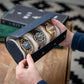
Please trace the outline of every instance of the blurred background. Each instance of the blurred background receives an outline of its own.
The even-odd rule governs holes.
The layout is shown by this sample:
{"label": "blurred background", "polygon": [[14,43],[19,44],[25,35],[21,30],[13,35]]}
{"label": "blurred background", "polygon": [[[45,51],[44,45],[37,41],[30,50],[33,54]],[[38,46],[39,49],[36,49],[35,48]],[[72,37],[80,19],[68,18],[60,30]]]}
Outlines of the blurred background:
{"label": "blurred background", "polygon": [[[46,11],[56,12],[59,13],[64,14],[69,16],[71,22],[72,21],[74,24],[74,33],[77,31],[83,33],[84,33],[84,0],[0,0],[0,13],[1,15],[4,11],[8,11],[9,10],[17,4],[20,4],[25,6],[34,7],[38,9],[42,9]],[[72,51],[72,58],[71,63],[70,78],[70,84],[84,84],[84,52],[80,52],[76,50],[74,51]]]}

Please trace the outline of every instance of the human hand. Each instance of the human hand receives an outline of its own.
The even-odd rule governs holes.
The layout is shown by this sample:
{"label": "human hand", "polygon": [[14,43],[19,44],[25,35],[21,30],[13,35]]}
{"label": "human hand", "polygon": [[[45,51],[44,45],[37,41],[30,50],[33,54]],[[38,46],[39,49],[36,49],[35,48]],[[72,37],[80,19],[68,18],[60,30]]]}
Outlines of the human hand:
{"label": "human hand", "polygon": [[[23,60],[17,65],[16,70],[16,78],[19,82],[21,84],[36,84],[43,79],[41,78],[40,74],[35,66],[34,62],[31,56],[31,55],[28,54],[27,57],[28,58]],[[29,67],[27,68],[24,67]]]}
{"label": "human hand", "polygon": [[71,47],[71,45],[73,37],[74,34],[67,29],[62,23],[57,20],[53,19],[51,19],[51,23],[55,25],[59,28],[61,33],[65,31],[66,29],[67,31],[67,32],[65,40],[58,45],[60,45],[66,47]]}

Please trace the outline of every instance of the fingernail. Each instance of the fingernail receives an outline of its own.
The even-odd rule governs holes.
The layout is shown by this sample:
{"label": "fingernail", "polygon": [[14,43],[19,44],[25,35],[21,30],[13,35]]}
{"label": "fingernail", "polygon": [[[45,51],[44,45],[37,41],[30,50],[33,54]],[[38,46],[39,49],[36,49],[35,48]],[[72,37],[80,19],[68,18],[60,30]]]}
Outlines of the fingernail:
{"label": "fingernail", "polygon": [[28,56],[29,58],[29,54],[27,54],[26,58],[26,60]]}
{"label": "fingernail", "polygon": [[51,20],[55,21],[57,20],[53,19]]}
{"label": "fingernail", "polygon": [[30,56],[30,54],[27,54],[27,56]]}
{"label": "fingernail", "polygon": [[54,19],[52,19],[52,23],[55,24],[56,22],[56,20]]}

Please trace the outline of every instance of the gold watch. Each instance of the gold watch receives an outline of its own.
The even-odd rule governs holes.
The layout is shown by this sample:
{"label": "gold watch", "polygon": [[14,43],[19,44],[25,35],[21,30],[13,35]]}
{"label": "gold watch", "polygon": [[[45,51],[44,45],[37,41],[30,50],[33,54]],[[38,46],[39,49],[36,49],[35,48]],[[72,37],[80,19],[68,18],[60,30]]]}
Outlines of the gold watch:
{"label": "gold watch", "polygon": [[52,41],[55,37],[56,30],[55,26],[48,22],[47,22],[45,23],[44,24],[45,28],[47,32],[51,35],[51,39]]}
{"label": "gold watch", "polygon": [[18,39],[20,40],[20,44],[22,49],[23,49],[26,54],[27,56],[27,54],[31,54],[33,51],[33,46],[30,40],[25,39],[23,38]]}

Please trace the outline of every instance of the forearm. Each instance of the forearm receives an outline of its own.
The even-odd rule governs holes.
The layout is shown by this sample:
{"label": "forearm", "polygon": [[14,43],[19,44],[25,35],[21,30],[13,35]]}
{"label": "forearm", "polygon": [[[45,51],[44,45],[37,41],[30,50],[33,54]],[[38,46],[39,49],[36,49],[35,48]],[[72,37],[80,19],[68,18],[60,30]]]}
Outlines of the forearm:
{"label": "forearm", "polygon": [[75,50],[84,51],[84,34],[82,33],[80,33],[76,32],[73,37],[72,41],[71,48]]}

